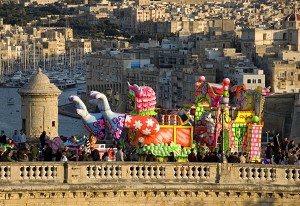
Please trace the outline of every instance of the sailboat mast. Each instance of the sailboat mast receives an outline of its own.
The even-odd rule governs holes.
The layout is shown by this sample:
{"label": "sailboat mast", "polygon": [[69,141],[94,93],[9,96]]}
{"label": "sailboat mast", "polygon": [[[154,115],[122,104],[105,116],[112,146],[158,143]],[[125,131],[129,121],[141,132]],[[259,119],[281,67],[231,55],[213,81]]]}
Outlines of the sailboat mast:
{"label": "sailboat mast", "polygon": [[36,69],[36,65],[35,52],[35,39],[32,40],[34,40],[33,45],[33,57],[34,65],[34,69]]}

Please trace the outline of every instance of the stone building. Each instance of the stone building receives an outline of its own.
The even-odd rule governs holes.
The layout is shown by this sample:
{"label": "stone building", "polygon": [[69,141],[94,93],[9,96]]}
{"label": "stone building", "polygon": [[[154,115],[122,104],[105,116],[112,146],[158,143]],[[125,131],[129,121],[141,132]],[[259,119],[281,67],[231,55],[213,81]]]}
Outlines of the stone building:
{"label": "stone building", "polygon": [[300,92],[300,81],[299,83],[300,77],[300,73],[298,68],[297,70],[296,64],[292,62],[277,60],[279,61],[274,61],[272,65],[271,75],[271,79],[272,91],[275,93],[296,93]]}
{"label": "stone building", "polygon": [[21,110],[22,110],[21,117],[22,115],[22,128],[25,132],[27,137],[39,137],[42,132],[46,131],[49,136],[53,138],[58,135],[58,96],[62,93],[54,84],[50,83],[49,79],[46,75],[42,73],[41,69],[39,69],[37,74],[32,78],[30,82],[25,85],[18,91],[21,96],[22,102]]}

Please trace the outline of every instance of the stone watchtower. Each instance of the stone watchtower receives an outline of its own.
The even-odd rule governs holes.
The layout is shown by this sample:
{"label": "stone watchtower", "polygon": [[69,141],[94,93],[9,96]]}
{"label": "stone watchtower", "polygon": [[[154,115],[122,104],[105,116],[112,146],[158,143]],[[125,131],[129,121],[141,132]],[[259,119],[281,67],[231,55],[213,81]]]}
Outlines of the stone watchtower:
{"label": "stone watchtower", "polygon": [[58,135],[58,97],[61,93],[61,92],[49,79],[46,75],[42,73],[41,69],[38,69],[38,73],[25,85],[19,89],[19,93],[21,97],[22,107],[21,106],[22,116],[22,129],[25,130],[27,137],[39,137],[44,130],[52,138]]}

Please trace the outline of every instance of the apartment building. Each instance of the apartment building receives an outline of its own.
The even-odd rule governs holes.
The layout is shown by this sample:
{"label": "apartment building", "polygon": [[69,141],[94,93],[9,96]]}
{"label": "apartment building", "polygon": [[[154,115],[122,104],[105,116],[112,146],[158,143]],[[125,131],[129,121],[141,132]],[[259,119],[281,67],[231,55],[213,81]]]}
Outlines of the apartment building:
{"label": "apartment building", "polygon": [[123,102],[118,109],[118,111],[127,111],[131,108],[127,101],[128,89],[128,82],[132,84],[137,84],[142,85],[146,84],[152,87],[156,92],[158,89],[158,71],[154,66],[150,64],[150,60],[148,55],[140,50],[139,52],[131,51],[128,50],[121,52],[117,50],[112,50],[109,49],[94,53],[87,56],[87,72],[86,76],[87,82],[87,92],[94,90],[106,93],[107,89],[111,88],[113,92],[120,94],[120,98]]}
{"label": "apartment building", "polygon": [[278,60],[273,62],[272,66],[271,75],[272,91],[275,93],[299,93],[300,91],[300,72],[295,63],[281,60]]}

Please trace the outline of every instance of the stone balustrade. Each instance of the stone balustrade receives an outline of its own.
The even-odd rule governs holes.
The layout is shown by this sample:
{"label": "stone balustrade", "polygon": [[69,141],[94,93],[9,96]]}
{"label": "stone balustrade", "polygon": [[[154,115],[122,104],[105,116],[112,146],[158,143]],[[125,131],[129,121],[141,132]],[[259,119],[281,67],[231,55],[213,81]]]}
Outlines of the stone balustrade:
{"label": "stone balustrade", "polygon": [[300,200],[300,167],[290,165],[231,164],[197,163],[172,163],[140,162],[23,162],[14,163],[0,163],[0,205],[26,205],[35,206],[39,205],[66,206],[77,204],[82,205],[116,205],[129,206],[134,205],[138,206],[153,205],[175,206],[198,205],[214,205],[218,206],[231,205],[298,205]]}
{"label": "stone balustrade", "polygon": [[291,184],[300,185],[300,166],[286,165],[269,165],[247,164],[225,164],[203,163],[178,163],[134,162],[69,162],[65,163],[59,162],[21,162],[16,163],[1,163],[0,170],[0,182],[37,182],[46,184],[50,182],[58,183],[79,184],[87,184],[93,182],[109,181],[154,182],[193,182],[227,184],[251,184],[255,183],[264,184],[291,185]]}

